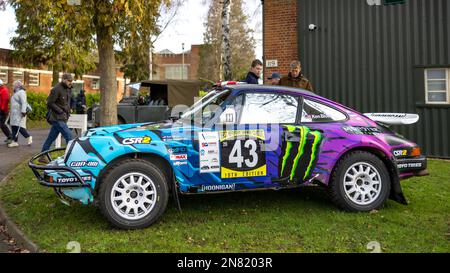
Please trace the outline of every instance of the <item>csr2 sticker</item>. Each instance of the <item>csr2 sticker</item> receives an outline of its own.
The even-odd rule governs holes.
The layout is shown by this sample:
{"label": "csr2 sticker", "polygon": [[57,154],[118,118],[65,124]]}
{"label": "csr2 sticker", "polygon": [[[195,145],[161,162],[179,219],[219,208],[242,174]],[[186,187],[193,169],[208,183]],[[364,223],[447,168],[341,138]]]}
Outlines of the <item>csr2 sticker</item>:
{"label": "csr2 sticker", "polygon": [[149,144],[151,141],[152,140],[151,137],[147,136],[143,137],[139,137],[125,138],[122,140],[122,144],[126,145],[141,144]]}
{"label": "csr2 sticker", "polygon": [[221,170],[221,178],[232,178],[247,177],[266,176],[267,171],[265,149],[265,134],[264,130],[259,129],[257,130],[247,130],[225,131],[220,131],[221,161],[222,165]]}

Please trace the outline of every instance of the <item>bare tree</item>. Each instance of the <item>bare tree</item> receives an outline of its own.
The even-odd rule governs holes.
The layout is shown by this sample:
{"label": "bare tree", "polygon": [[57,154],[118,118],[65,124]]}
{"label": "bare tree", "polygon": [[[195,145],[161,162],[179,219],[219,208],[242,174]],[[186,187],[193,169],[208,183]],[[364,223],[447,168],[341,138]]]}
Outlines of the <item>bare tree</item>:
{"label": "bare tree", "polygon": [[223,72],[224,80],[232,80],[231,57],[230,33],[230,22],[231,4],[231,0],[223,0],[222,17],[222,56]]}

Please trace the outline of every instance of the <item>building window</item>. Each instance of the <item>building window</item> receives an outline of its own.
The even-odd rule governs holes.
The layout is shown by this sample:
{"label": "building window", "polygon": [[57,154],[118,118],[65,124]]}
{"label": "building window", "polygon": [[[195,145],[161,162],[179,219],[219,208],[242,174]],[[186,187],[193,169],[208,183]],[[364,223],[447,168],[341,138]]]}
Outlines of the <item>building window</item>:
{"label": "building window", "polygon": [[32,86],[39,86],[39,81],[40,77],[39,79],[40,74],[38,73],[29,73],[29,85]]}
{"label": "building window", "polygon": [[98,79],[92,79],[91,86],[91,88],[95,90],[100,89],[100,80]]}
{"label": "building window", "polygon": [[183,65],[172,65],[170,66],[166,66],[165,69],[166,79],[178,79],[176,80],[188,79],[188,68],[186,64],[183,68]]}
{"label": "building window", "polygon": [[7,84],[8,82],[8,70],[6,69],[0,69],[0,79],[4,82],[2,83]]}
{"label": "building window", "polygon": [[17,71],[13,71],[13,82],[17,81],[21,81],[23,84],[24,80],[24,73],[23,71],[19,71],[15,70]]}
{"label": "building window", "polygon": [[443,104],[450,103],[450,81],[449,79],[450,69],[444,69],[446,68],[438,69],[425,69],[425,75],[426,103],[431,104]]}

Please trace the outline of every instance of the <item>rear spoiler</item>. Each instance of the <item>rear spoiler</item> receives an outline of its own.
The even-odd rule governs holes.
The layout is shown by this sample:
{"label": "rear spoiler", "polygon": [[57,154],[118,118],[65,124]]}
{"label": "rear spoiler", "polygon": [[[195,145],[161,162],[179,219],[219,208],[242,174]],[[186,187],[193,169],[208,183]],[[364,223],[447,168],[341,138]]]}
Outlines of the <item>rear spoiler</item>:
{"label": "rear spoiler", "polygon": [[364,115],[371,119],[371,120],[382,123],[388,125],[405,125],[414,124],[418,122],[419,120],[419,116],[418,114],[396,113],[365,113]]}

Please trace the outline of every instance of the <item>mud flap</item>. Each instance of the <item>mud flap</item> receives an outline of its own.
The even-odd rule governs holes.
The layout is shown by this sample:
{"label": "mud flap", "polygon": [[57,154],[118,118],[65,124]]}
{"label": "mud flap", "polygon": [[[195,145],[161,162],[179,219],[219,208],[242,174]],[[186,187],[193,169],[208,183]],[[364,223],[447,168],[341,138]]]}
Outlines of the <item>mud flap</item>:
{"label": "mud flap", "polygon": [[392,170],[392,174],[396,175],[392,175],[392,179],[390,196],[389,198],[399,203],[404,205],[408,205],[408,203],[403,193],[400,182],[399,175],[397,168],[393,166],[391,166]]}

